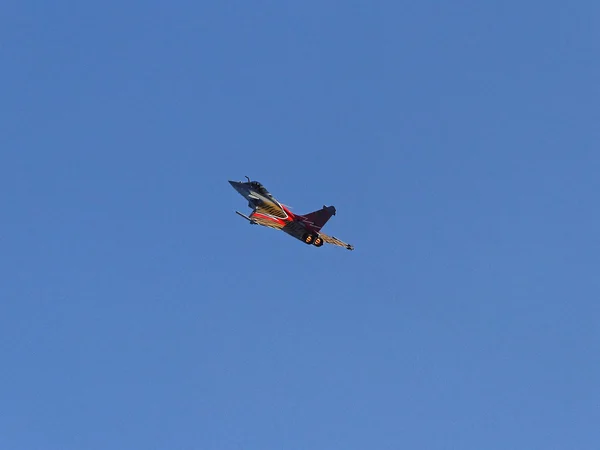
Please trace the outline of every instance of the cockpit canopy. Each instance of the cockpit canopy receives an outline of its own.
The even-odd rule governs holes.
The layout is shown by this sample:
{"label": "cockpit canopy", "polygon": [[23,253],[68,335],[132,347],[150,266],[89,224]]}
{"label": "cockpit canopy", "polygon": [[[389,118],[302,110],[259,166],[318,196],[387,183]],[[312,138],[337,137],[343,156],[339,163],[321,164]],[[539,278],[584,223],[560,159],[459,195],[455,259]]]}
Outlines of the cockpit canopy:
{"label": "cockpit canopy", "polygon": [[261,183],[255,181],[251,181],[250,184],[251,188],[255,189],[257,192],[263,195],[268,195],[268,192]]}

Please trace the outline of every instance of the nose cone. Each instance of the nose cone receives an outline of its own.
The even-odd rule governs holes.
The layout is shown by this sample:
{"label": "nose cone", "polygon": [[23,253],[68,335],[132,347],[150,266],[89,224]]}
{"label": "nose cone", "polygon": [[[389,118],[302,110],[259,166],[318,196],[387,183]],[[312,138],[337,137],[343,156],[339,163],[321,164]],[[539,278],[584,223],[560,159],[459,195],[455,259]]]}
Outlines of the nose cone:
{"label": "nose cone", "polygon": [[240,182],[228,180],[228,181],[233,188],[239,193],[243,196],[246,190],[243,182]]}

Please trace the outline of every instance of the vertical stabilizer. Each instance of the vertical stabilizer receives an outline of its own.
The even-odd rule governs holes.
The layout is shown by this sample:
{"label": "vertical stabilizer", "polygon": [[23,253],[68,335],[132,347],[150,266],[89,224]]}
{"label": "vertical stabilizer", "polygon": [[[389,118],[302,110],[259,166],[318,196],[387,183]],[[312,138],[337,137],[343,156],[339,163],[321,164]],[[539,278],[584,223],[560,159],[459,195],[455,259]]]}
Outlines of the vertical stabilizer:
{"label": "vertical stabilizer", "polygon": [[323,227],[332,216],[336,214],[336,210],[334,206],[326,206],[324,205],[322,209],[312,212],[302,216],[308,223],[318,231]]}

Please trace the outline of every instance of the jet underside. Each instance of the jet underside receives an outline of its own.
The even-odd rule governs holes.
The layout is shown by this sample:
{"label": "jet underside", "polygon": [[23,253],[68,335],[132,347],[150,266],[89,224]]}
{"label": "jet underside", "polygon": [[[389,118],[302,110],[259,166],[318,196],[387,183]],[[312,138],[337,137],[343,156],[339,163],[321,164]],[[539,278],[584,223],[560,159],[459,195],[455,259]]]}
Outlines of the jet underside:
{"label": "jet underside", "polygon": [[352,251],[354,247],[332,236],[328,236],[320,231],[325,224],[336,212],[333,206],[325,206],[320,210],[304,215],[295,214],[277,200],[260,184],[260,183],[248,180],[248,182],[241,182],[229,181],[233,188],[248,201],[248,205],[252,210],[251,214],[247,216],[237,211],[235,212],[251,223],[281,230],[287,234],[310,245],[320,247],[325,243],[344,247]]}

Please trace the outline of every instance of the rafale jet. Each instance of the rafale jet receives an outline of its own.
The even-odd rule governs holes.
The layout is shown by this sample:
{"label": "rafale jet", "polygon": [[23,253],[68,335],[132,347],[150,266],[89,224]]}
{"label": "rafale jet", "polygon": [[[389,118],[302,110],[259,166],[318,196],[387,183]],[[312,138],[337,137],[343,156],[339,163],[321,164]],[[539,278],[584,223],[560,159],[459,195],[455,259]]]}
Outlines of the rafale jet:
{"label": "rafale jet", "polygon": [[260,182],[252,181],[247,176],[248,182],[229,181],[233,188],[248,201],[248,206],[253,210],[249,217],[236,210],[236,213],[247,220],[252,224],[256,224],[281,230],[309,245],[320,247],[325,243],[344,247],[349,250],[354,250],[354,247],[332,236],[329,236],[319,231],[336,212],[335,206],[325,206],[321,209],[304,215],[294,214],[289,209],[274,198],[264,187]]}

